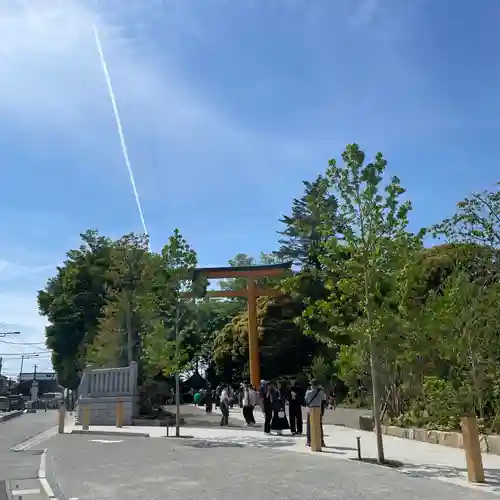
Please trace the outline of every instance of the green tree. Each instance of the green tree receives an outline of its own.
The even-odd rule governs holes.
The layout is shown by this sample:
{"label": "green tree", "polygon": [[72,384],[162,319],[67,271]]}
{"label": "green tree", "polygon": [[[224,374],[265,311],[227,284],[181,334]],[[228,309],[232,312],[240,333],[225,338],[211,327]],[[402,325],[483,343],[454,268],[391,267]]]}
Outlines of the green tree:
{"label": "green tree", "polygon": [[361,300],[362,312],[361,320],[364,325],[369,346],[375,428],[377,436],[378,460],[383,463],[384,457],[381,424],[381,398],[378,368],[379,358],[377,335],[378,325],[393,305],[385,299],[389,294],[388,290],[397,287],[404,264],[408,259],[410,250],[418,245],[418,238],[414,238],[407,232],[408,216],[411,206],[409,201],[399,202],[405,191],[401,186],[398,177],[392,177],[384,187],[383,181],[387,163],[382,154],[377,152],[375,161],[365,164],[365,155],[356,144],[348,145],[342,156],[343,165],[339,166],[335,160],[330,160],[326,175],[338,198],[338,214],[344,225],[340,239],[336,228],[328,225],[323,226],[326,235],[330,236],[324,261],[337,274],[339,249],[343,254],[347,250],[349,258],[342,263],[345,267],[344,278],[337,284],[344,295],[348,296],[355,292]]}
{"label": "green tree", "polygon": [[[486,404],[491,401],[492,390],[500,375],[498,364],[500,357],[500,343],[498,339],[498,333],[500,326],[500,287],[497,280],[493,281],[472,276],[468,269],[461,268],[447,279],[442,293],[433,293],[427,302],[422,318],[425,329],[436,353],[446,368],[443,375],[454,383],[462,410],[469,413],[476,411],[483,418]],[[493,403],[498,409],[498,400]]]}
{"label": "green tree", "polygon": [[[314,356],[319,352],[320,346],[313,338],[304,335],[294,320],[300,313],[300,305],[288,296],[276,298],[270,298],[262,297],[257,300],[257,319],[261,356],[262,376],[267,379],[274,379],[284,376],[294,376],[308,369]],[[244,309],[219,331],[214,344],[214,358],[219,372],[227,380],[248,380],[249,375],[248,356],[248,312]]]}
{"label": "green tree", "polygon": [[458,203],[456,213],[451,217],[432,227],[430,232],[437,236],[443,236],[449,241],[454,243],[459,242],[465,242],[483,246],[488,246],[496,248],[500,247],[500,190],[498,189],[500,183],[497,183],[494,190],[490,191],[477,192],[466,198]]}
{"label": "green tree", "polygon": [[197,293],[196,283],[192,281],[197,262],[197,257],[195,252],[189,245],[177,228],[162,250],[160,264],[155,270],[154,285],[155,294],[149,304],[152,319],[150,328],[143,333],[141,338],[142,352],[142,359],[149,375],[153,376],[160,372],[167,376],[185,370],[190,360],[189,353],[183,341],[189,331],[195,328],[196,319],[193,313],[192,303],[193,299],[184,298],[184,294]]}
{"label": "green tree", "polygon": [[132,233],[124,236],[112,243],[110,254],[110,264],[105,274],[109,283],[106,296],[107,301],[101,310],[98,332],[88,349],[87,360],[91,363],[100,366],[127,366],[133,361],[139,361],[140,353],[140,338],[139,333],[148,321],[147,310],[144,306],[144,299],[151,291],[155,256],[148,251],[148,238],[142,235],[137,235]]}
{"label": "green tree", "polygon": [[[332,233],[340,233],[343,228],[343,222],[338,215],[338,202],[336,196],[332,194],[330,180],[323,175],[312,182],[304,182],[305,190],[301,197],[293,200],[291,215],[283,217],[280,221],[286,227],[281,231],[280,248],[276,253],[282,260],[292,260],[298,268],[298,272],[282,280],[281,287],[285,292],[290,294],[302,304],[303,313],[297,317],[298,323],[305,332],[323,342],[330,343],[331,338],[329,320],[330,314],[323,314],[325,302],[330,297],[331,292],[326,286],[328,272],[323,259],[325,252],[325,246],[330,239]],[[329,228],[329,232],[324,231],[325,226]]]}
{"label": "green tree", "polygon": [[81,235],[82,243],[78,249],[70,250],[63,265],[58,267],[56,276],[48,280],[47,286],[38,292],[38,303],[40,314],[46,317],[49,323],[46,329],[46,339],[47,347],[52,350],[52,363],[62,386],[74,389],[78,387],[81,373],[85,366],[86,347],[92,343],[98,328],[101,311],[107,300],[108,278],[107,273],[111,260],[111,240],[102,236],[95,230],[89,230]]}
{"label": "green tree", "polygon": [[323,269],[322,256],[325,244],[330,237],[321,230],[325,223],[330,227],[342,227],[341,221],[337,216],[338,202],[336,198],[330,191],[330,182],[323,176],[318,176],[314,182],[304,181],[305,190],[303,196],[293,200],[291,216],[284,215],[280,221],[285,227],[280,233],[281,238],[279,242],[280,247],[276,254],[284,261],[292,260],[297,265],[303,268],[314,268],[318,270]]}

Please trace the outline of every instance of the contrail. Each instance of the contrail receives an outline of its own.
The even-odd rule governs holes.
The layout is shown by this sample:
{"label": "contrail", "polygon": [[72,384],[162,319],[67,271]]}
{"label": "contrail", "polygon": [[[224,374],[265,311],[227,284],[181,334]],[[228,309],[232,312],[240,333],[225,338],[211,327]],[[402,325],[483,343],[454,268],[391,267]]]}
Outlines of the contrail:
{"label": "contrail", "polygon": [[[119,137],[123,158],[128,171],[129,177],[136,203],[137,208],[144,232],[146,236],[149,236],[142,207],[135,180],[129,156],[120,116],[115,95],[112,84],[108,68],[100,40],[99,33],[96,24],[93,24],[94,36],[108,90],[109,97],[111,102],[115,119],[117,130]],[[149,250],[151,251],[150,243],[148,240]]]}

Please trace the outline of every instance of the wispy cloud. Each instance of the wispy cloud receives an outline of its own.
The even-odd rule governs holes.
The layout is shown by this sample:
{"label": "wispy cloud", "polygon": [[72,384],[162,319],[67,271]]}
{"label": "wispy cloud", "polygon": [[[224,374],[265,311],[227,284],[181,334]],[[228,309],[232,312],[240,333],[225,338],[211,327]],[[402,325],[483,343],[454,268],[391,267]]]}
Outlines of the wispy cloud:
{"label": "wispy cloud", "polygon": [[[96,3],[75,0],[35,2],[28,0],[4,0],[0,8],[0,29],[2,36],[0,43],[0,86],[2,90],[0,101],[0,111],[28,127],[56,127],[74,133],[100,116],[112,117],[92,28],[93,23],[97,23],[114,80],[118,82],[117,96],[126,113],[136,118],[141,117],[140,126],[143,131],[148,122],[160,135],[171,135],[182,141],[188,130],[192,133],[224,128],[227,133],[234,129],[223,117],[193,95],[176,73],[175,67],[166,65],[166,59],[158,61],[159,54],[140,45],[146,42],[131,34],[118,24],[120,20],[105,15],[106,11]],[[120,9],[129,15],[144,16],[149,9],[137,9]],[[134,120],[129,120],[129,126],[133,127]],[[211,130],[205,129],[210,122]]]}
{"label": "wispy cloud", "polygon": [[11,262],[0,258],[0,283],[14,279],[25,278],[38,278],[41,273],[46,273],[50,270],[54,270],[56,266],[54,264],[37,266],[32,266]]}
{"label": "wispy cloud", "polygon": [[18,325],[24,327],[35,329],[42,334],[47,320],[38,314],[36,293],[9,293],[4,291],[0,293],[0,320],[2,324]]}

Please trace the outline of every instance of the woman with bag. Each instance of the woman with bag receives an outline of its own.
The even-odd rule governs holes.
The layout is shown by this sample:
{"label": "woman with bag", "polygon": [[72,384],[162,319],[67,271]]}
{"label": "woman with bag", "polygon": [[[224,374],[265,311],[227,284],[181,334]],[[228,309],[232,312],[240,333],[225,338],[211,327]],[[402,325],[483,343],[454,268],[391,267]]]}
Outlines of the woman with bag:
{"label": "woman with bag", "polygon": [[283,393],[281,386],[277,389],[274,385],[272,385],[273,391],[272,403],[273,411],[273,417],[271,423],[271,430],[275,430],[277,433],[277,435],[282,435],[283,430],[288,430],[290,427],[286,415],[285,410],[285,406],[286,400]]}

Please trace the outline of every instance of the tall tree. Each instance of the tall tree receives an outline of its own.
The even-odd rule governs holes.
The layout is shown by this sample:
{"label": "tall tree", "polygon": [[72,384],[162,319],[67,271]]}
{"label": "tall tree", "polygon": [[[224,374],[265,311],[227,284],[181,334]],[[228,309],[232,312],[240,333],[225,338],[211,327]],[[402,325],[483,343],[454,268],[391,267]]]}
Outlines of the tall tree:
{"label": "tall tree", "polygon": [[146,314],[148,309],[144,307],[144,299],[151,291],[152,281],[155,270],[154,265],[155,256],[148,251],[148,239],[145,235],[127,234],[111,244],[110,264],[106,272],[108,280],[107,301],[102,310],[98,333],[88,351],[87,356],[88,361],[94,364],[101,365],[123,366],[128,365],[133,361],[139,361],[140,353],[140,340],[139,333],[149,319]]}
{"label": "tall tree", "polygon": [[342,263],[345,267],[344,278],[337,285],[347,298],[355,292],[361,300],[362,314],[361,320],[364,325],[369,346],[374,416],[379,461],[384,462],[380,407],[381,403],[381,391],[378,372],[379,362],[377,334],[377,325],[387,316],[391,305],[384,301],[388,285],[397,286],[399,277],[398,272],[402,270],[410,249],[418,245],[418,239],[414,240],[407,230],[408,216],[411,206],[409,201],[401,202],[400,197],[406,192],[401,186],[398,178],[393,176],[384,187],[383,181],[387,163],[382,154],[378,152],[374,162],[365,163],[365,155],[355,143],[347,146],[342,156],[343,165],[338,165],[334,159],[330,160],[326,175],[331,187],[338,195],[338,213],[343,223],[342,236],[339,240],[337,227],[323,226],[325,235],[330,235],[327,245],[327,252],[323,259],[327,266],[332,268],[332,274],[336,275],[339,264],[339,251],[343,254],[347,251],[349,258]]}
{"label": "tall tree", "polygon": [[[330,182],[324,175],[319,175],[314,182],[304,182],[305,190],[301,197],[293,200],[291,215],[283,217],[280,222],[285,226],[281,232],[280,247],[276,254],[284,260],[293,260],[299,271],[281,281],[281,288],[302,304],[303,313],[296,319],[304,331],[320,340],[330,342],[328,315],[320,314],[325,309],[321,307],[332,292],[326,288],[327,276],[327,268],[324,263],[325,245],[331,237],[332,231],[340,237],[343,226],[343,222],[338,215],[338,202],[336,197],[332,192]],[[324,227],[329,227],[329,232],[325,232]]]}
{"label": "tall tree", "polygon": [[314,268],[318,270],[323,268],[321,257],[324,250],[323,246],[330,236],[324,234],[322,229],[326,223],[330,227],[340,223],[337,214],[338,202],[335,196],[331,194],[329,180],[320,174],[314,182],[304,181],[305,190],[303,196],[292,201],[292,211],[290,216],[285,215],[280,221],[286,227],[279,233],[282,237],[279,241],[280,247],[276,254],[284,260],[292,260],[296,265],[306,268]]}
{"label": "tall tree", "polygon": [[52,362],[61,385],[73,389],[78,388],[81,372],[85,365],[86,346],[91,344],[97,331],[102,308],[106,304],[108,283],[107,270],[110,265],[111,241],[94,230],[89,230],[81,235],[82,243],[78,249],[70,250],[63,265],[57,268],[57,275],[49,280],[46,287],[38,292],[38,305],[41,314],[47,318],[49,324],[46,328],[46,337],[47,347],[52,350]]}
{"label": "tall tree", "polygon": [[197,283],[193,283],[193,272],[196,267],[197,261],[196,254],[177,228],[161,251],[160,267],[156,269],[154,283],[155,295],[152,300],[153,318],[150,329],[144,332],[141,339],[143,356],[142,358],[149,374],[153,376],[160,372],[167,376],[185,369],[190,360],[190,356],[185,341],[189,333],[196,330],[196,309],[193,310],[193,299],[183,299],[183,293],[190,293],[197,294]]}

